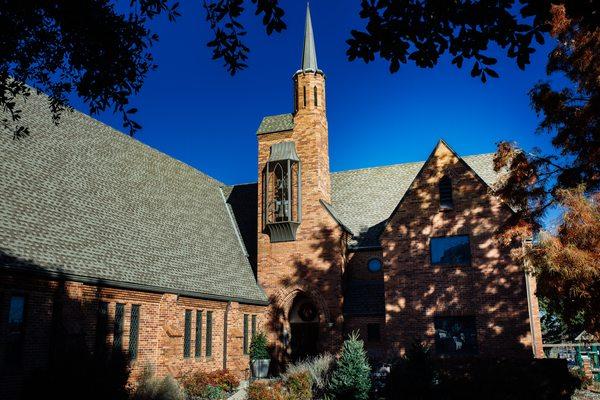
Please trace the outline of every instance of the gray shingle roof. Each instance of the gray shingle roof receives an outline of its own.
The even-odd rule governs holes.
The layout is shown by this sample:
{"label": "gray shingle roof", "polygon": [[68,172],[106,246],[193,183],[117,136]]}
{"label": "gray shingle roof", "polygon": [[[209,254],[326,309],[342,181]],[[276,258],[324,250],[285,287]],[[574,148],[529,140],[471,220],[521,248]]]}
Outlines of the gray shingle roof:
{"label": "gray shingle roof", "polygon": [[288,113],[289,114],[284,114],[269,116],[264,117],[261,123],[257,132],[258,135],[268,133],[270,133],[291,130],[294,128],[294,124],[293,115]]}
{"label": "gray shingle roof", "polygon": [[236,235],[235,220],[230,217],[221,188],[222,183],[79,112],[65,112],[58,127],[52,124],[45,96],[32,95],[24,106],[24,122],[30,127],[31,135],[23,140],[13,140],[10,131],[0,127],[0,266],[40,271],[74,278],[210,298],[230,299],[248,303],[264,304],[268,299],[256,282],[250,264]]}
{"label": "gray shingle roof", "polygon": [[[338,172],[331,175],[332,187],[332,203],[335,208],[337,217],[351,230],[355,237],[351,244],[356,247],[370,247],[379,245],[378,237],[391,214],[424,164],[424,162],[413,162],[387,166]],[[461,157],[487,184],[492,185],[496,178],[496,174],[493,169],[493,153]]]}

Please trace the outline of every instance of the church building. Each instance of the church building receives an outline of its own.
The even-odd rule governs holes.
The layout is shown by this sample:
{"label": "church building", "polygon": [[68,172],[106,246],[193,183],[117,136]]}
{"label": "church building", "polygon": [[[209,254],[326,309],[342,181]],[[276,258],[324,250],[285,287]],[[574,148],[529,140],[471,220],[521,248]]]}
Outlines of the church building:
{"label": "church building", "polygon": [[228,186],[79,112],[65,112],[57,126],[53,123],[45,95],[32,95],[21,105],[30,136],[14,141],[9,131],[0,132],[0,389],[4,399],[16,398],[25,379],[34,371],[51,367],[57,354],[57,339],[85,347],[92,354],[102,351],[123,352],[129,357],[134,377],[148,364],[160,374],[178,375],[194,368],[207,370],[228,369],[243,377],[248,377],[250,339],[258,330],[267,332],[275,368],[284,368],[286,363],[326,351],[336,353],[347,334],[358,331],[374,364],[397,357],[416,341],[426,343],[440,358],[461,356],[542,357],[542,342],[535,282],[494,236],[513,211],[494,194],[493,154],[459,155],[441,139],[424,161],[331,173],[329,162],[326,75],[319,67],[311,19],[308,10],[301,67],[293,76],[293,112],[264,117],[256,133],[258,146],[257,183]]}

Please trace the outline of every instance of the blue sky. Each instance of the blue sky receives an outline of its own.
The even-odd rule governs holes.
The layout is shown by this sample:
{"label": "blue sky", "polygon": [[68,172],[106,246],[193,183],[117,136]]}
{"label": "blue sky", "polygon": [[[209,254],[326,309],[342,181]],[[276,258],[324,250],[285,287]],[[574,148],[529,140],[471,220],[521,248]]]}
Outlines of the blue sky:
{"label": "blue sky", "polygon": [[[451,65],[447,56],[435,69],[421,69],[412,65],[402,65],[399,72],[392,75],[383,61],[365,64],[361,61],[348,62],[345,53],[350,30],[364,25],[358,16],[359,1],[312,1],[311,6],[319,66],[326,73],[331,169],[335,171],[421,160],[425,159],[439,139],[443,138],[461,155],[493,151],[498,140],[513,140],[528,150],[535,146],[548,150],[549,138],[534,133],[538,119],[530,107],[527,92],[539,79],[546,79],[545,66],[550,44],[538,49],[526,71],[520,71],[513,62],[501,58],[496,70],[502,75],[483,84],[470,76],[468,63],[460,70]],[[228,184],[255,182],[257,173],[257,145],[255,133],[263,116],[292,111],[292,75],[299,68],[304,27],[305,1],[282,1],[288,29],[281,34],[266,35],[258,18],[248,9],[244,18],[248,30],[247,43],[251,49],[249,67],[234,77],[230,76],[219,61],[212,61],[210,50],[205,46],[211,35],[200,2],[182,2],[182,18],[171,24],[164,17],[152,23],[160,38],[153,50],[159,69],[149,74],[142,92],[131,101],[139,110],[137,118],[144,128],[135,135],[137,139],[186,163]],[[108,112],[94,117],[118,129],[122,129],[119,117]],[[76,100],[75,107],[87,112],[86,107]]]}

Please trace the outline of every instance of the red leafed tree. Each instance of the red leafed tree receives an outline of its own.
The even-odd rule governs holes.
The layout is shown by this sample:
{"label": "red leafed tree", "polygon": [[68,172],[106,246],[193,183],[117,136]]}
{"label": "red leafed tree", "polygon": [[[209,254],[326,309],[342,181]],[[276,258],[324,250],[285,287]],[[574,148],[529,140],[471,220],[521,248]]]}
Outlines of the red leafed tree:
{"label": "red leafed tree", "polygon": [[532,271],[538,278],[538,286],[537,293],[545,299],[548,311],[561,317],[567,324],[580,323],[590,332],[600,334],[600,192],[586,197],[582,188],[568,190],[562,189],[557,192],[558,198],[565,211],[555,234],[542,232],[535,244],[526,251],[525,256]]}

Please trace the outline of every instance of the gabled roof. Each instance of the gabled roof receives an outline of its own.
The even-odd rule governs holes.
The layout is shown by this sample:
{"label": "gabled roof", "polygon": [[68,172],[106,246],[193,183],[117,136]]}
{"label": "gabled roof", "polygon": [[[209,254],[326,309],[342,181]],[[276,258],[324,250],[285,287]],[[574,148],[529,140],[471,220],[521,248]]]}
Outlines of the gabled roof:
{"label": "gabled roof", "polygon": [[13,141],[10,130],[0,129],[0,268],[12,268],[87,282],[172,293],[211,299],[231,300],[254,304],[266,304],[267,298],[255,279],[243,246],[238,238],[236,223],[226,204],[222,183],[79,112],[64,112],[58,127],[52,123],[46,97],[32,94],[23,107],[23,122],[30,126],[31,136]]}
{"label": "gabled roof", "polygon": [[[336,210],[337,217],[356,235],[351,243],[352,247],[358,248],[379,247],[379,236],[392,213],[425,163],[425,161],[338,172],[331,175],[332,187],[332,203]],[[493,168],[493,153],[461,157],[490,187],[495,181],[497,176]]]}

